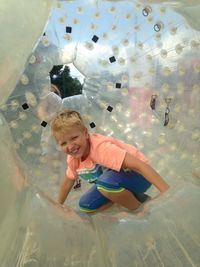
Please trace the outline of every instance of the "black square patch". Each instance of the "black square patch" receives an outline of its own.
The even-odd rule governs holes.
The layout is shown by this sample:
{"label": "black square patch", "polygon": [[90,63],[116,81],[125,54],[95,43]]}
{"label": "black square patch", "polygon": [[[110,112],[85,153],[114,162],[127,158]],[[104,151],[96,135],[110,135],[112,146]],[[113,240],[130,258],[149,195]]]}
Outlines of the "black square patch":
{"label": "black square patch", "polygon": [[116,88],[120,89],[121,87],[121,83],[116,83]]}
{"label": "black square patch", "polygon": [[92,122],[91,124],[90,122],[90,127],[93,128],[97,127],[96,126],[94,122]]}
{"label": "black square patch", "polygon": [[46,127],[48,123],[46,121],[42,121],[41,126]]}
{"label": "black square patch", "polygon": [[23,109],[26,110],[30,107],[29,106],[27,103],[24,103],[22,106]]}
{"label": "black square patch", "polygon": [[96,43],[98,41],[99,37],[98,38],[95,34],[92,39],[92,41]]}
{"label": "black square patch", "polygon": [[109,112],[112,112],[113,108],[114,107],[108,106],[107,109]]}
{"label": "black square patch", "polygon": [[116,61],[116,58],[113,56],[109,58],[110,63],[112,63]]}
{"label": "black square patch", "polygon": [[67,26],[66,29],[66,33],[72,33],[72,27]]}

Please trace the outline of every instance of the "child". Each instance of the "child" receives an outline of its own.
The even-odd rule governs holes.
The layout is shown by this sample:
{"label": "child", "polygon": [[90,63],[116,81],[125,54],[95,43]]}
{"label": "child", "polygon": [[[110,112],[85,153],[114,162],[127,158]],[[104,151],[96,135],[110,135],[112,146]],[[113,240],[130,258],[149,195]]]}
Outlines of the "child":
{"label": "child", "polygon": [[81,197],[79,203],[81,211],[88,212],[93,212],[102,210],[112,205],[112,203],[116,203],[130,210],[134,210],[139,208],[140,204],[146,200],[148,196],[143,193],[153,184],[163,193],[170,187],[168,185],[154,169],[150,166],[148,161],[144,155],[134,147],[119,140],[98,134],[90,134],[84,124],[83,120],[78,112],[71,110],[66,110],[56,115],[52,122],[51,127],[52,133],[62,150],[68,155],[67,160],[67,169],[66,174],[60,188],[58,199],[59,204],[63,204],[75,182],[79,177],[94,185]]}

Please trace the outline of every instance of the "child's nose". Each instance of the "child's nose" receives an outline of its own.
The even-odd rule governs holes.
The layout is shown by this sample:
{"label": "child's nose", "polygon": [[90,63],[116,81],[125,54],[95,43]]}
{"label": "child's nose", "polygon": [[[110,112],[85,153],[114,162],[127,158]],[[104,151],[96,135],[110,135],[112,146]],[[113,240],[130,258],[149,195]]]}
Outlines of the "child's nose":
{"label": "child's nose", "polygon": [[73,143],[71,143],[67,145],[67,150],[69,151],[73,149]]}

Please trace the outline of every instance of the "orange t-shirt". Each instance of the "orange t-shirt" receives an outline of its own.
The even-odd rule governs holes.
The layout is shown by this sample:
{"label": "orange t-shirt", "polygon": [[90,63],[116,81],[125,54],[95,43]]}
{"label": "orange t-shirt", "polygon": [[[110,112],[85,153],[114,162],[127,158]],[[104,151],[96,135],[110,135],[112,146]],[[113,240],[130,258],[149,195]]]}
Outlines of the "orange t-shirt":
{"label": "orange t-shirt", "polygon": [[79,177],[90,182],[94,181],[107,169],[112,169],[116,171],[120,171],[123,162],[125,157],[126,151],[142,161],[148,164],[149,162],[147,158],[137,149],[133,146],[125,143],[117,139],[111,137],[107,137],[99,134],[89,134],[90,138],[90,152],[87,158],[83,162],[79,159],[73,158],[72,156],[68,155],[67,159],[67,163],[68,167],[66,173],[67,177],[73,180]]}

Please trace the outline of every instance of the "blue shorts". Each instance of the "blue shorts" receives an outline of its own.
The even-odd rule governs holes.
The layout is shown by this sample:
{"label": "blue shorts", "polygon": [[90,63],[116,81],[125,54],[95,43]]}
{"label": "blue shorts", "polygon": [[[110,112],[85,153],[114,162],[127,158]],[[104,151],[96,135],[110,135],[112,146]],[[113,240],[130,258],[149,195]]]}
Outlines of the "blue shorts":
{"label": "blue shorts", "polygon": [[119,172],[113,170],[109,170],[104,173],[98,178],[93,186],[80,198],[79,204],[81,211],[88,212],[93,212],[102,206],[111,201],[101,194],[99,190],[107,192],[118,193],[122,192],[126,189],[134,194],[144,193],[151,185],[151,183],[147,181],[144,177],[136,172],[132,171],[126,171],[122,170]]}

